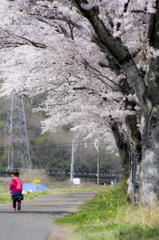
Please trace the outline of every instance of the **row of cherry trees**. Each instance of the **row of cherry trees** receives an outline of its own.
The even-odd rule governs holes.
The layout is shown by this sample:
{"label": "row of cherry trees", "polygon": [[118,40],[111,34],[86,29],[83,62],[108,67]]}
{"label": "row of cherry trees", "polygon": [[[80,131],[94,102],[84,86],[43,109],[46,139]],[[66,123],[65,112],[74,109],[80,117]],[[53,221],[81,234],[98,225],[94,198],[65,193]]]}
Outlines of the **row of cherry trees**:
{"label": "row of cherry trees", "polygon": [[[134,145],[135,134],[139,135],[136,125],[137,121],[136,116],[134,113],[136,102],[136,98],[134,94],[118,66],[111,57],[108,61],[105,57],[104,49],[99,50],[101,47],[90,24],[80,15],[72,5],[68,6],[67,1],[65,7],[58,2],[58,13],[57,10],[57,3],[53,2],[50,6],[50,1],[36,1],[34,5],[30,3],[30,7],[26,8],[29,4],[22,6],[22,3],[16,1],[12,4],[8,3],[8,7],[13,10],[14,22],[7,22],[7,33],[9,28],[11,37],[17,39],[17,44],[11,52],[9,47],[4,49],[4,67],[7,72],[2,74],[8,78],[3,87],[9,95],[13,90],[13,86],[16,91],[29,91],[31,95],[41,93],[47,90],[49,95],[45,103],[46,109],[52,118],[44,122],[45,130],[53,130],[65,123],[74,122],[80,123],[82,128],[90,128],[95,130],[95,122],[98,130],[100,126],[107,136],[107,138],[111,139],[110,144],[114,143],[110,132],[113,132],[123,163],[127,162],[130,143]],[[127,125],[124,118],[128,115],[127,120],[129,127],[133,126],[136,130],[132,132],[133,139],[127,132]],[[68,15],[70,11],[71,6],[72,14],[72,18]],[[20,33],[17,36],[17,28]],[[51,7],[47,9],[46,4]],[[24,13],[28,14],[24,18]],[[16,33],[14,37],[13,33]]]}
{"label": "row of cherry trees", "polygon": [[[32,96],[46,92],[47,97],[44,103],[34,111],[45,110],[48,117],[43,123],[43,130],[53,130],[67,123],[73,122],[76,129],[90,132],[89,136],[101,133],[110,143],[113,148],[117,146],[124,165],[128,160],[128,151],[133,148],[137,153],[137,160],[140,165],[140,176],[139,180],[140,200],[144,205],[154,204],[158,203],[159,195],[158,188],[159,184],[158,171],[159,153],[158,155],[159,133],[158,123],[159,115],[158,107],[159,67],[158,47],[159,41],[159,0],[148,1],[144,0],[116,0],[112,1],[106,0],[70,0],[56,1],[21,0],[11,1],[3,0],[0,14],[1,22],[1,39],[0,43],[1,61],[0,69],[4,82],[2,86],[2,95],[10,94],[14,91]],[[141,156],[141,143],[142,145],[142,159]]]}

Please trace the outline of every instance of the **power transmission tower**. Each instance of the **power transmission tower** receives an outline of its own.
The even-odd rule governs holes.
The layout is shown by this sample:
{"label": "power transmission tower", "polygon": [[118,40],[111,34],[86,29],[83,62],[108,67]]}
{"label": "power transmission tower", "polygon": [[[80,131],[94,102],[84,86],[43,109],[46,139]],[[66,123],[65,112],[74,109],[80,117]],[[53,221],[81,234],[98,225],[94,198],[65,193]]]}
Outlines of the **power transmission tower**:
{"label": "power transmission tower", "polygon": [[7,144],[8,152],[8,170],[12,170],[14,168],[23,169],[28,168],[31,162],[30,160],[30,156],[28,138],[26,122],[25,113],[24,107],[23,96],[18,95],[18,96],[13,94],[10,98],[7,114],[6,120],[5,137],[5,143]]}

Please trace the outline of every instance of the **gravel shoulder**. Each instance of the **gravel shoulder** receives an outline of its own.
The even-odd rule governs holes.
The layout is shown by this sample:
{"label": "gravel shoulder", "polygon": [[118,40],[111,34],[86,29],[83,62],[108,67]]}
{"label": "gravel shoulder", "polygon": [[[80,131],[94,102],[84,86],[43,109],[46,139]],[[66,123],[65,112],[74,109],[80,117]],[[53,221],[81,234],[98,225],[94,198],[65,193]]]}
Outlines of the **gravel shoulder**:
{"label": "gravel shoulder", "polygon": [[46,195],[43,195],[31,201],[22,201],[22,211],[12,212],[12,204],[6,205],[0,205],[0,240],[7,240],[9,239],[16,240],[67,240],[67,235],[64,229],[59,227],[53,223],[52,218],[60,217],[66,214],[76,212],[80,204],[89,199],[93,197],[97,192],[71,192],[72,197],[67,194],[70,194],[66,192],[64,193],[54,193]]}

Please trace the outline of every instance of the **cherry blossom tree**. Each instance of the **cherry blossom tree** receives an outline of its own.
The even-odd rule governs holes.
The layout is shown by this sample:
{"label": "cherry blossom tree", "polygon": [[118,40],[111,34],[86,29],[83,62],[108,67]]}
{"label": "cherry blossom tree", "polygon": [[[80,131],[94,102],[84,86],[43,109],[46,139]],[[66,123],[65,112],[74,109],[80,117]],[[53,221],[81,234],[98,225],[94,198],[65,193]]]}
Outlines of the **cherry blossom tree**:
{"label": "cherry blossom tree", "polygon": [[[97,68],[98,70],[98,62],[96,61],[96,64],[94,64],[95,60],[99,60],[99,59],[104,58],[104,55],[100,53],[101,56],[97,57],[98,48],[95,46],[96,42],[96,38],[95,40],[94,38],[95,44],[93,43],[88,50],[88,46],[89,42],[91,42],[92,34],[92,30],[89,25],[90,31],[86,30],[86,29],[89,24],[88,24],[85,20],[83,24],[85,28],[84,29],[83,34],[87,33],[87,41],[85,40],[84,44],[81,44],[84,42],[81,42],[81,38],[78,37],[79,33],[75,31],[73,31],[73,27],[74,28],[80,29],[82,27],[67,17],[66,17],[61,13],[57,16],[57,14],[55,11],[53,16],[48,13],[46,14],[44,10],[42,12],[43,14],[39,16],[39,6],[41,9],[44,7],[39,4],[37,9],[36,6],[34,11],[34,5],[32,9],[33,13],[32,12],[33,19],[29,18],[26,15],[25,18],[21,20],[21,13],[20,16],[17,13],[17,8],[21,10],[23,9],[23,7],[19,1],[20,5],[17,4],[17,1],[16,4],[16,8],[12,6],[13,12],[13,16],[17,16],[16,18],[14,17],[14,20],[15,24],[13,24],[13,29],[10,28],[10,26],[12,22],[12,19],[10,24],[6,21],[8,26],[6,26],[10,29],[10,31],[13,35],[13,39],[16,37],[24,41],[23,44],[18,44],[20,45],[19,49],[14,50],[11,52],[11,56],[7,56],[7,59],[5,60],[5,64],[7,61],[7,65],[6,69],[7,73],[10,76],[5,76],[9,79],[6,81],[6,85],[4,85],[4,89],[6,88],[7,92],[9,93],[8,88],[12,92],[13,90],[20,91],[29,89],[32,93],[34,95],[40,92],[46,91],[46,86],[44,83],[44,78],[46,82],[47,80],[47,88],[49,91],[52,90],[54,84],[54,87],[55,85],[57,90],[57,84],[59,87],[59,78],[54,79],[54,82],[51,76],[51,82],[48,82],[48,79],[50,79],[50,75],[54,75],[56,76],[59,75],[60,68],[59,67],[59,63],[55,74],[55,69],[54,67],[54,72],[52,71],[53,69],[47,67],[51,64],[50,63],[46,62],[46,58],[50,60],[51,58],[54,64],[59,61],[58,60],[58,55],[62,56],[61,55],[60,52],[62,48],[62,55],[64,55],[63,48],[63,43],[66,47],[66,38],[65,38],[63,42],[61,37],[61,46],[59,46],[59,40],[61,36],[56,34],[54,37],[55,43],[57,40],[58,44],[58,46],[59,52],[57,49],[57,44],[56,47],[56,52],[55,50],[55,46],[51,46],[47,43],[47,50],[45,50],[40,58],[42,62],[38,62],[35,66],[30,65],[30,62],[35,62],[34,59],[39,57],[41,53],[42,52],[38,50],[40,49],[36,49],[26,46],[26,44],[29,44],[35,47],[40,48],[46,48],[46,43],[48,40],[46,42],[46,37],[48,33],[46,35],[46,32],[51,32],[49,36],[55,34],[55,30],[53,33],[54,28],[52,28],[53,23],[51,22],[47,22],[46,19],[53,20],[57,19],[58,21],[62,21],[67,23],[67,25],[68,29],[67,30],[65,24],[64,26],[57,24],[59,25],[61,30],[64,35],[68,36],[67,31],[70,30],[70,36],[71,40],[75,38],[76,36],[76,45],[82,47],[81,51],[78,50],[72,41],[68,38],[68,42],[67,51],[66,49],[67,58],[63,56],[63,62],[65,63],[69,56],[70,59],[75,58],[73,55],[75,55],[78,51],[78,55],[76,57],[76,61],[81,64],[80,65],[84,62],[84,66],[94,71],[92,78],[98,78],[102,84],[100,87],[102,90],[103,86],[103,85],[107,85],[107,86],[106,90],[104,86],[104,91],[99,90],[97,94],[97,91],[95,91],[96,85],[100,83],[94,83],[94,87],[92,86],[92,87],[94,94],[98,96],[98,101],[100,102],[104,100],[102,99],[109,99],[107,106],[107,110],[110,104],[110,100],[111,98],[114,94],[116,91],[118,100],[115,101],[117,106],[115,108],[115,104],[114,103],[114,107],[112,103],[113,108],[108,110],[106,114],[106,112],[104,108],[104,113],[108,118],[105,118],[105,125],[109,125],[109,129],[111,127],[112,130],[116,140],[119,151],[124,163],[126,163],[128,156],[129,147],[128,146],[128,140],[126,134],[122,133],[125,131],[121,130],[121,125],[120,128],[120,132],[119,129],[119,124],[116,123],[116,121],[119,122],[120,115],[121,117],[120,122],[122,125],[122,120],[124,119],[126,111],[124,114],[123,110],[118,111],[121,105],[122,94],[119,94],[119,87],[116,82],[120,79],[120,76],[117,77],[117,75],[112,73],[113,72],[109,70],[110,67],[108,67],[108,72],[109,71],[108,75],[115,75],[110,78],[106,77],[105,78],[104,74],[94,69]],[[88,91],[89,97],[90,95],[89,91],[91,90],[86,85],[90,85],[89,81],[88,76],[84,78],[85,74],[85,68],[81,73],[81,67],[80,70],[80,76],[78,76],[80,81],[76,82],[76,87],[74,83],[71,87],[71,91],[73,90],[75,94],[75,89],[83,90]],[[70,69],[66,71],[66,67],[64,73],[65,77],[60,75],[60,85],[66,84],[66,73],[67,71],[69,75],[70,73]],[[94,119],[95,122],[95,115],[96,117],[96,123],[97,121],[101,122],[102,121],[97,118],[98,114],[98,113],[94,114],[93,118],[90,117],[91,115],[89,110],[88,115],[89,117],[85,119],[86,120],[88,126],[88,119]],[[18,26],[20,25],[20,28],[18,36],[12,33],[18,30],[17,29],[16,19],[18,19]],[[49,57],[49,52],[53,52],[56,53],[55,56],[54,61],[52,57]],[[55,123],[56,121],[51,118],[54,123],[54,127],[55,127],[59,126],[60,121],[59,120],[57,121],[57,126],[56,125]],[[104,96],[107,91],[109,91],[113,89],[113,91],[111,95],[109,92],[109,98],[108,95]],[[39,34],[39,28],[41,29],[41,28],[46,30],[43,33],[42,31],[40,36]],[[57,100],[52,97],[51,96],[52,101],[56,102],[60,95],[56,96]],[[29,8],[29,10],[30,12],[30,8],[31,7],[27,8],[24,8],[24,12],[27,13]],[[62,11],[66,12],[68,11],[68,7],[64,8],[64,10],[62,6]],[[85,45],[87,42],[87,54],[83,54],[83,52],[86,53],[85,50]],[[48,127],[49,125],[49,129],[52,129],[49,123],[49,121],[46,121],[47,125]],[[35,38],[37,39],[37,36],[39,41],[44,43],[36,43]],[[59,88],[58,89],[58,94],[60,94],[64,95],[62,89],[62,94]],[[54,112],[54,116],[57,116],[57,114],[59,110],[60,109],[56,108],[57,113]],[[79,75],[79,67],[74,69],[78,69],[77,73],[74,73],[74,75],[78,73]],[[82,18],[81,17],[80,15],[79,17],[77,17],[76,21]],[[72,67],[73,62],[68,61],[71,66]],[[118,115],[118,121],[113,119],[117,117]],[[5,48],[4,54],[6,57],[6,50]],[[71,53],[71,55],[68,56],[68,55],[69,50]],[[61,68],[62,69],[64,70],[64,63]],[[116,81],[112,81],[113,77],[115,79],[116,77]],[[31,75],[32,72],[32,75],[30,79],[28,75]],[[47,108],[48,111],[53,112],[49,110],[51,108]],[[107,82],[102,79],[106,78]],[[117,101],[121,102],[120,103],[120,104],[117,104]],[[32,27],[28,27],[31,23]],[[11,64],[10,65],[10,61],[7,60],[10,59],[11,60]],[[34,82],[33,84],[32,78],[34,78]],[[84,116],[86,116],[86,113],[83,115],[83,113],[81,114]],[[23,64],[23,72],[22,69],[22,62]],[[45,43],[44,40],[43,35],[44,37],[45,35]],[[10,49],[8,49],[9,54],[10,53]],[[13,60],[14,58],[15,62],[13,64]],[[49,75],[47,70],[47,69],[49,69]],[[75,116],[73,119],[75,123]],[[19,19],[21,23],[22,24],[19,24]],[[50,31],[50,27],[47,26],[51,26],[51,31]],[[34,90],[32,91],[31,91],[31,87]],[[38,29],[37,25],[40,25]],[[72,53],[72,49],[74,49],[73,53]],[[59,60],[61,66],[62,59],[61,62]],[[88,100],[87,102],[87,108],[88,106]],[[90,50],[91,52],[91,58],[90,55]],[[103,64],[102,61],[101,59],[101,64]],[[35,33],[36,31],[36,36],[33,32]],[[110,135],[110,131],[106,130],[108,131]],[[81,34],[81,30],[80,31],[80,36]],[[39,79],[42,78],[42,81]],[[91,80],[91,85],[92,85],[92,81]],[[66,122],[66,116],[64,119],[65,119]],[[15,15],[15,11],[16,9],[16,13]],[[59,28],[58,26],[58,30],[59,32]],[[94,50],[92,53],[92,49]],[[91,63],[90,59],[92,59]],[[91,64],[93,64],[93,68],[92,66]],[[47,75],[47,79],[46,81],[46,77]],[[61,119],[60,115],[59,118]],[[61,14],[60,18],[59,16]],[[25,59],[25,61],[22,60]],[[119,72],[118,75],[120,75]],[[12,88],[9,87],[12,86]],[[27,5],[26,3],[25,6]],[[89,65],[88,63],[89,60]],[[39,68],[40,65],[40,70]],[[65,88],[66,90],[66,85]],[[92,107],[92,102],[91,105]],[[68,106],[67,109],[68,110]]]}
{"label": "cherry blossom tree", "polygon": [[[76,9],[72,7],[73,15],[73,20],[68,15],[69,11],[66,0],[65,7],[58,5],[58,14],[55,7],[56,1],[51,6],[47,5],[47,9],[45,4],[50,2],[46,0],[44,5],[42,1],[36,1],[36,4],[30,5],[26,2],[24,7],[20,2],[16,2],[16,9],[12,4],[13,15],[18,16],[14,19],[13,30],[10,27],[12,19],[10,25],[7,21],[10,31],[14,32],[17,28],[16,19],[21,22],[18,37],[26,41],[24,44],[10,53],[10,49],[7,49],[11,56],[6,55],[6,48],[3,54],[7,57],[3,62],[8,65],[5,67],[7,74],[6,76],[7,80],[3,87],[9,94],[9,88],[11,92],[16,89],[16,91],[29,90],[30,94],[34,95],[45,91],[49,91],[53,104],[59,100],[60,96],[65,96],[64,89],[67,94],[73,92],[73,94],[82,90],[89,93],[92,88],[94,98],[100,102],[103,101],[105,119],[105,123],[111,127],[116,140],[121,157],[126,164],[128,156],[129,147],[127,134],[124,134],[120,127],[120,132],[118,122],[122,123],[126,115],[125,107],[119,110],[123,104],[123,97],[122,92],[125,91],[124,83],[117,66],[114,65],[114,74],[109,65],[107,68],[107,75],[112,77],[107,77],[99,64],[111,64],[112,59],[104,63],[105,56],[99,49],[97,45],[97,40],[89,23],[76,13]],[[21,15],[17,14],[17,9],[24,9],[25,13],[31,12],[31,15],[21,20]],[[78,81],[68,79],[70,72],[73,77],[78,75]],[[111,101],[112,96],[116,93],[116,100]],[[52,129],[48,120],[46,128]],[[50,44],[50,39],[59,44]],[[72,75],[72,64],[76,70]],[[97,83],[100,89],[97,92],[96,87]],[[37,48],[29,47],[26,43],[36,47]],[[56,111],[55,117],[59,110],[57,106]],[[42,52],[40,48],[47,48]],[[42,43],[37,44],[35,39]],[[52,112],[47,106],[47,111]],[[58,125],[62,121],[57,120]],[[54,128],[57,125],[54,120]],[[121,79],[120,85],[117,83]],[[91,85],[91,89],[86,86]],[[110,110],[110,100],[112,107]],[[53,11],[49,10],[52,6]],[[54,57],[51,55],[54,51]],[[65,4],[63,2],[57,4]],[[66,50],[64,53],[64,45]],[[47,81],[47,88],[45,82],[45,81]],[[25,6],[30,6],[26,9]],[[81,21],[79,26],[78,21]],[[59,74],[60,70],[63,73]],[[58,95],[57,92],[57,85],[58,87]],[[124,89],[121,91],[120,87]],[[53,64],[54,68],[50,65]],[[13,64],[13,58],[15,61]],[[94,78],[94,84],[92,81]],[[106,106],[108,110],[105,110]],[[63,25],[60,22],[62,21]],[[88,107],[88,99],[87,104]],[[88,118],[87,123],[88,126]]]}
{"label": "cherry blossom tree", "polygon": [[[1,71],[6,80],[2,89],[4,93],[14,91],[22,91],[31,95],[37,94],[47,91],[49,96],[41,108],[45,108],[50,117],[45,123],[45,129],[52,129],[65,122],[74,122],[86,125],[88,121],[92,124],[97,122],[114,130],[114,136],[121,142],[130,145],[132,141],[136,148],[140,140],[140,134],[137,127],[139,125],[142,138],[142,158],[140,172],[140,200],[145,205],[158,203],[158,169],[158,138],[159,134],[158,123],[158,73],[159,23],[159,0],[148,1],[144,0],[98,0],[28,1],[11,1],[3,0],[5,11],[10,7],[10,19],[3,13],[3,32],[9,34],[13,43],[12,51],[4,49],[4,42],[1,51],[2,64]],[[141,124],[139,124],[140,116],[140,110],[142,114]]]}

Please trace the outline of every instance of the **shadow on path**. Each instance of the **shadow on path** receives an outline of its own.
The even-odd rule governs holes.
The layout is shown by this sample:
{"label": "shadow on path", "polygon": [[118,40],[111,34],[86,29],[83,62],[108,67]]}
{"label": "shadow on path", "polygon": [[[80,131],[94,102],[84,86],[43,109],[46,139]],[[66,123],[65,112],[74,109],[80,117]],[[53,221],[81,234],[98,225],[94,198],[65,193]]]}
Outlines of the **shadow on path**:
{"label": "shadow on path", "polygon": [[55,214],[57,215],[68,214],[72,214],[72,212],[64,211],[14,211],[16,212],[12,211],[0,211],[0,214],[12,214],[10,213],[15,214],[46,214],[51,215],[49,214],[53,215]]}

